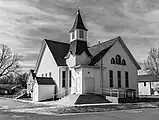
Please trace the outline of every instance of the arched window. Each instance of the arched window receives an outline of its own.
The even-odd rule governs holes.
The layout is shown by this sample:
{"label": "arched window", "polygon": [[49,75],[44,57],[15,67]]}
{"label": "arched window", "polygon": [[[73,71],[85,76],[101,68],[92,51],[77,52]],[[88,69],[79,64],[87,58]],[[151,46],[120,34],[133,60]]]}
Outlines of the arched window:
{"label": "arched window", "polygon": [[126,65],[126,62],[123,58],[122,63],[122,65]]}
{"label": "arched window", "polygon": [[116,55],[116,64],[121,64],[121,59],[120,55]]}
{"label": "arched window", "polygon": [[113,57],[111,60],[111,64],[115,64],[115,59]]}

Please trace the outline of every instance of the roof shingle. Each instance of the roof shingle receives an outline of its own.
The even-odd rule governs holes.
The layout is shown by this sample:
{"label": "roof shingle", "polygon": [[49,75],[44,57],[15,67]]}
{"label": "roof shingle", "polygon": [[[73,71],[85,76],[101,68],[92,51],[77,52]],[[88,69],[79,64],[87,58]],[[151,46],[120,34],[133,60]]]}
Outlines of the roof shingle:
{"label": "roof shingle", "polygon": [[54,80],[50,77],[36,77],[36,80],[39,85],[55,85],[55,84]]}

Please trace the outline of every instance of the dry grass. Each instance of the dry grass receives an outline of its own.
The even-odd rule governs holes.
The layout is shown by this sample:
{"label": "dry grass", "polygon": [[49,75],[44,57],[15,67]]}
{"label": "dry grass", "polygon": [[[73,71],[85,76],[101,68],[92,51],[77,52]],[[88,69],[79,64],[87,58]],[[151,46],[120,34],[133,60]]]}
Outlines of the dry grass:
{"label": "dry grass", "polygon": [[150,108],[155,108],[159,107],[159,102],[154,102],[156,103],[127,103],[115,105],[105,105],[89,106],[80,106],[64,107],[51,108],[47,107],[46,108],[39,110],[41,111],[37,110],[40,112],[51,113],[63,114],[72,113],[79,113],[94,112],[104,112],[111,111],[122,110],[135,109]]}

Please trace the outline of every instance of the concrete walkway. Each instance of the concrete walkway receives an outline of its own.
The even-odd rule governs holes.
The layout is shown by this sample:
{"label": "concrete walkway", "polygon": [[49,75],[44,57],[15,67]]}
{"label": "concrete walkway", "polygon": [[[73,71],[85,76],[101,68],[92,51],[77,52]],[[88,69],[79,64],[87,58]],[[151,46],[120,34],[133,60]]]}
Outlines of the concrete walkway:
{"label": "concrete walkway", "polygon": [[41,102],[37,102],[25,100],[19,99],[13,99],[17,101],[23,102],[26,103],[24,102],[31,103],[41,105],[56,105],[61,107],[64,106],[90,106],[103,105],[116,105],[119,103],[100,103],[98,104],[99,103],[95,104],[77,104],[79,105],[73,104],[67,104],[66,102],[66,104],[62,101],[61,103],[59,99],[59,101],[51,101]]}

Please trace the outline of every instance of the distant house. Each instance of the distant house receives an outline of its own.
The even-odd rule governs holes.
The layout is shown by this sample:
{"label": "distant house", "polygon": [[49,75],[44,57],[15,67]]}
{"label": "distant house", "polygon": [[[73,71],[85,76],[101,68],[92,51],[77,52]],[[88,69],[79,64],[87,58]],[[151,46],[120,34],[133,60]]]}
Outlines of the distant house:
{"label": "distant house", "polygon": [[139,95],[159,95],[159,78],[154,75],[150,74],[151,75],[139,75],[138,77],[138,81]]}
{"label": "distant house", "polygon": [[[97,44],[93,46],[87,46],[87,31],[88,31],[84,25],[79,9],[78,11],[72,28],[70,31],[70,42],[66,43],[52,40],[44,40],[35,66],[34,73],[37,77],[41,77],[41,79],[45,79],[47,77],[51,77],[56,86],[55,89],[55,93],[57,98],[61,98],[68,95],[73,94],[88,94],[88,93],[113,95],[116,94],[116,97],[122,97],[126,98],[127,97],[138,96],[138,89],[137,72],[140,68],[137,62],[134,58],[125,44],[121,37],[117,37],[113,39]],[[39,95],[32,95],[34,97],[42,94],[41,91],[48,94],[52,93],[52,91],[48,91],[45,87],[41,87],[38,93],[34,93]]]}
{"label": "distant house", "polygon": [[15,91],[16,93],[15,87],[17,86],[21,87],[21,85],[19,84],[0,84],[0,95],[2,95],[6,94],[4,95],[9,94],[14,94]]}
{"label": "distant house", "polygon": [[33,88],[35,81],[36,76],[34,72],[35,71],[31,69],[29,73],[29,76],[27,82],[27,94],[30,96],[32,96],[33,92]]}

